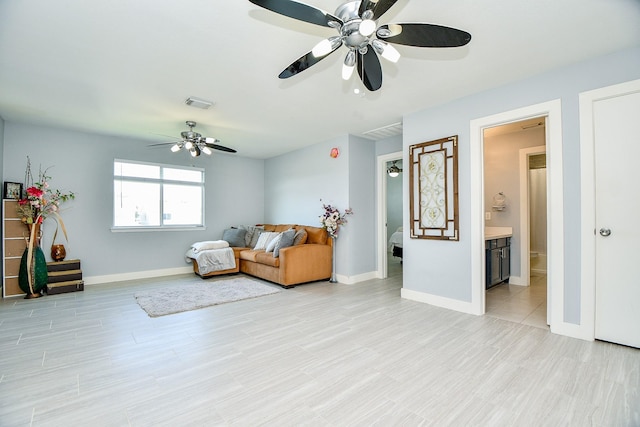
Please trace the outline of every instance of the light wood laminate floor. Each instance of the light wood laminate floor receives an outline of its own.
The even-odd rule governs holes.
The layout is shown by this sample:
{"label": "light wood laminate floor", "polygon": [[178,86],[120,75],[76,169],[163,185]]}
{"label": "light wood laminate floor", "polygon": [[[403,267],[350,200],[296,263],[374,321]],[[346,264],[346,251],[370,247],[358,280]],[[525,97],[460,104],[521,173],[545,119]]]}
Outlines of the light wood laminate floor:
{"label": "light wood laminate floor", "polygon": [[195,281],[211,286],[214,280],[202,281],[190,275],[92,286],[81,292],[50,296],[36,300],[10,299],[0,302],[0,426],[297,426],[640,426],[640,350],[601,342],[588,342],[551,334],[548,330],[489,316],[467,315],[400,298],[401,266],[390,268],[391,278],[349,285],[322,282],[300,286],[273,295],[152,319],[135,303],[133,292]]}

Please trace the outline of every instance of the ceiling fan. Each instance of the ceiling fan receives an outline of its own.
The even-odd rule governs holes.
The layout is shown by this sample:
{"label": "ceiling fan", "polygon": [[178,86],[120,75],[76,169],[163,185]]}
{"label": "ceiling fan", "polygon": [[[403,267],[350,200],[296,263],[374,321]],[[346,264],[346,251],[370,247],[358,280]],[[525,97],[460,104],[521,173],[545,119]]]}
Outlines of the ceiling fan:
{"label": "ceiling fan", "polygon": [[211,137],[204,137],[199,133],[194,131],[193,129],[196,125],[196,121],[186,121],[186,125],[191,129],[181,132],[182,140],[175,142],[171,142],[152,144],[149,146],[172,145],[171,150],[173,152],[177,152],[184,148],[186,150],[190,153],[192,157],[198,157],[202,153],[209,155],[213,153],[212,149],[218,150],[231,153],[237,153],[235,149],[230,148],[216,144],[216,143],[221,141]]}
{"label": "ceiling fan", "polygon": [[466,45],[471,39],[471,35],[464,31],[448,27],[423,23],[397,23],[378,26],[376,21],[398,0],[374,0],[348,1],[337,8],[334,15],[315,7],[292,0],[248,0],[256,5],[288,17],[321,26],[335,28],[340,34],[321,41],[312,50],[295,61],[280,73],[279,78],[284,79],[291,77],[311,67],[344,45],[349,49],[343,63],[342,74],[343,79],[348,80],[356,67],[365,87],[371,91],[377,91],[382,85],[382,70],[378,55],[392,62],[397,62],[401,54],[390,44],[395,44],[420,47],[458,47]]}

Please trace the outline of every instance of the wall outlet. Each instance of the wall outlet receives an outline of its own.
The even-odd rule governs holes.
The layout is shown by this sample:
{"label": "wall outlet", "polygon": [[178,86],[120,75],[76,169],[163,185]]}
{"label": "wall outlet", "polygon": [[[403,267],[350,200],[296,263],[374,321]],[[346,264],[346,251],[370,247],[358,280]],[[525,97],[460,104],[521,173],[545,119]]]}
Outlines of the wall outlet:
{"label": "wall outlet", "polygon": [[491,212],[485,212],[485,220],[491,220]]}

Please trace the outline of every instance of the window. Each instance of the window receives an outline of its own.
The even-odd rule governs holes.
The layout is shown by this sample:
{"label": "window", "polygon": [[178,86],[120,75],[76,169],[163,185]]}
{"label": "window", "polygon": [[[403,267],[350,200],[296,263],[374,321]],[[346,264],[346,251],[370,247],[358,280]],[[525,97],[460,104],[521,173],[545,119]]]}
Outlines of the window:
{"label": "window", "polygon": [[115,159],[114,164],[114,229],[145,228],[155,229],[162,228],[193,227],[204,227],[204,170],[197,168],[127,161]]}

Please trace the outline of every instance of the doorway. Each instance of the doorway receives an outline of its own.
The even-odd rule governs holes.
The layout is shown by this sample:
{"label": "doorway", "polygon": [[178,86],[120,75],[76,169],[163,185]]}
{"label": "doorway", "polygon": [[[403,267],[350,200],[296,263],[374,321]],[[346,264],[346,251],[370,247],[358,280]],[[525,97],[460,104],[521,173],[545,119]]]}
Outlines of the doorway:
{"label": "doorway", "polygon": [[[401,267],[400,260],[395,258],[389,251],[389,243],[390,237],[398,228],[402,226],[402,218],[404,218],[404,202],[403,184],[404,177],[401,171],[397,177],[390,178],[388,174],[389,163],[396,161],[396,165],[401,164],[402,158],[402,152],[395,152],[377,157],[377,173],[378,201],[377,205],[378,231],[377,257],[378,261],[378,277],[383,279],[389,277],[389,264],[393,262],[393,269],[394,274],[401,273]],[[394,215],[392,215],[392,220],[394,229],[389,229],[389,203],[400,203],[400,225]],[[391,186],[389,180],[393,180]],[[390,190],[394,193],[390,196]],[[400,170],[403,167],[398,166]]]}
{"label": "doorway", "polygon": [[[500,235],[509,235],[510,247],[501,251],[509,256],[496,260],[503,266],[507,263],[508,277],[493,278],[486,292],[486,315],[546,329],[547,325],[547,302],[546,259],[547,250],[546,155],[546,133],[545,116],[525,120],[488,128],[483,131],[484,147],[483,153],[484,169],[485,232],[487,238],[499,231]],[[493,264],[496,250],[491,250]]]}
{"label": "doorway", "polygon": [[562,117],[561,100],[551,101],[472,120],[470,124],[470,173],[471,179],[470,192],[471,196],[470,217],[471,269],[471,303],[468,312],[479,315],[485,314],[485,248],[484,216],[485,208],[484,196],[483,129],[538,117],[546,117],[547,166],[548,180],[547,188],[548,208],[548,228],[547,232],[548,248],[547,283],[550,327],[552,332],[572,336],[573,329],[564,322],[564,290],[563,286],[564,272],[564,206],[562,143]]}

